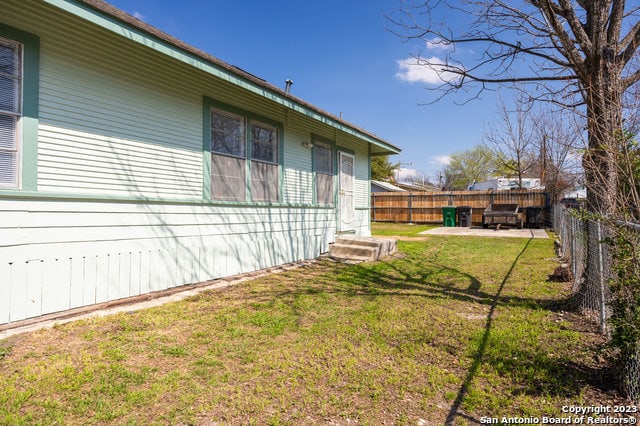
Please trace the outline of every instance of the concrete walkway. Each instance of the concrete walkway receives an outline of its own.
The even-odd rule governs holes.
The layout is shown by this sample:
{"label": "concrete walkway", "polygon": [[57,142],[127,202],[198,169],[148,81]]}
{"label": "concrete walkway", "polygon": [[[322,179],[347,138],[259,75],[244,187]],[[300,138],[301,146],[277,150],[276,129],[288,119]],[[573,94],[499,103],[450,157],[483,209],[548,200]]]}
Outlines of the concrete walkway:
{"label": "concrete walkway", "polygon": [[485,229],[481,227],[442,227],[420,232],[420,235],[446,235],[469,236],[496,237],[534,238],[550,238],[544,229],[527,229],[505,228],[498,230],[491,228]]}

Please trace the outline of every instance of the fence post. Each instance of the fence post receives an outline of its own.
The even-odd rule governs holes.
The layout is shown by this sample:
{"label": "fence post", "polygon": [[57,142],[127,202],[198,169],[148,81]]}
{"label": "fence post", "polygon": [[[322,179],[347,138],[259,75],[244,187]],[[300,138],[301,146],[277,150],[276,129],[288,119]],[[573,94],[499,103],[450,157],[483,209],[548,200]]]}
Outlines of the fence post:
{"label": "fence post", "polygon": [[570,247],[571,265],[572,271],[572,275],[576,280],[576,273],[577,269],[575,251],[576,246],[575,237],[575,218],[570,216],[569,221],[570,226],[569,227]]}
{"label": "fence post", "polygon": [[598,254],[598,269],[599,273],[600,295],[600,330],[601,334],[605,334],[606,330],[606,311],[605,288],[604,272],[603,259],[603,250],[601,222],[599,219],[597,222],[597,232]]}
{"label": "fence post", "polygon": [[376,213],[375,200],[376,194],[374,193],[372,193],[371,202],[372,219],[374,223],[376,220]]}
{"label": "fence post", "polygon": [[412,222],[412,205],[413,193],[409,193],[408,198],[408,202],[409,216],[408,220],[409,219],[408,223],[411,224]]}

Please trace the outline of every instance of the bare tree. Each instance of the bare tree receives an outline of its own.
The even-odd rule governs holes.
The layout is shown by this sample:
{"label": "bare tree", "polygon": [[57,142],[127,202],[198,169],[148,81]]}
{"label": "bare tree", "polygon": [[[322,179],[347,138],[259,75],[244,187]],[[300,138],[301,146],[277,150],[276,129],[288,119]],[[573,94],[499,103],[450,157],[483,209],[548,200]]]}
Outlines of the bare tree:
{"label": "bare tree", "polygon": [[525,103],[519,99],[515,105],[514,110],[509,110],[504,102],[500,101],[497,123],[485,130],[484,139],[485,145],[493,154],[499,168],[518,178],[519,187],[522,188],[522,180],[537,162],[535,143],[536,133],[530,110],[526,108]]}
{"label": "bare tree", "polygon": [[536,115],[534,120],[536,131],[536,146],[539,152],[538,160],[535,167],[552,201],[556,202],[564,192],[577,186],[582,179],[582,170],[579,159],[579,153],[584,146],[583,133],[581,129],[583,123],[573,114],[554,110],[546,110]]}
{"label": "bare tree", "polygon": [[640,145],[631,133],[626,133],[622,144],[618,153],[619,158],[617,162],[619,168],[620,194],[621,204],[626,207],[621,210],[621,215],[624,220],[640,221]]}
{"label": "bare tree", "polygon": [[[532,99],[543,99],[572,108],[581,107],[587,118],[588,147],[584,156],[588,201],[591,210],[606,216],[613,215],[618,207],[619,169],[617,162],[623,127],[623,95],[639,81],[640,73],[634,61],[640,42],[640,4],[621,0],[523,0],[517,1],[495,0],[422,0],[415,3],[406,0],[397,14],[390,18],[398,35],[411,39],[418,39],[448,48],[446,58],[432,58],[416,55],[416,63],[430,68],[440,74],[442,83],[438,88],[442,95],[463,90],[472,98],[495,85],[516,85],[527,90]],[[461,22],[461,28],[452,28],[447,22]],[[474,58],[467,58],[469,52],[478,52]]]}

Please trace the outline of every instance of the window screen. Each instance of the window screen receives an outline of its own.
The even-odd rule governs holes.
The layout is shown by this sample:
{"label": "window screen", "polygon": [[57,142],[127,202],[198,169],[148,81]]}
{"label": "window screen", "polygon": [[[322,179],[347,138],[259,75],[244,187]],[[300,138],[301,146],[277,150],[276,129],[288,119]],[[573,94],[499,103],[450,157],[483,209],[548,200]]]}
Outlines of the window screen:
{"label": "window screen", "polygon": [[278,165],[252,161],[251,168],[251,197],[252,201],[265,202],[277,202],[279,199],[279,178]]}
{"label": "window screen", "polygon": [[[264,124],[257,120],[253,120],[250,115],[239,115],[211,107],[211,198],[215,200],[232,201],[278,202],[280,187],[279,164],[280,160],[279,127],[272,125]],[[250,186],[250,194],[246,192]]]}
{"label": "window screen", "polygon": [[278,166],[279,158],[279,149],[278,132],[277,128],[267,125],[259,123],[252,123],[251,128],[251,197],[252,201],[265,202],[277,202],[279,199],[279,170]]}
{"label": "window screen", "polygon": [[245,157],[246,138],[245,129],[245,120],[243,117],[213,109],[211,116],[211,148],[212,152],[240,157]]}
{"label": "window screen", "polygon": [[331,145],[315,142],[314,143],[314,165],[316,174],[316,178],[315,182],[316,186],[316,203],[325,205],[334,204],[333,179],[333,153]]}
{"label": "window screen", "polygon": [[328,175],[320,173],[316,173],[316,199],[318,204],[329,205],[334,204],[333,185],[333,175]]}
{"label": "window screen", "polygon": [[329,145],[316,142],[314,144],[315,166],[315,170],[318,172],[328,174],[333,174],[333,166],[332,147]]}
{"label": "window screen", "polygon": [[213,199],[227,201],[246,201],[246,172],[245,159],[216,154],[212,154],[211,181],[211,195]]}
{"label": "window screen", "polygon": [[246,129],[245,118],[234,114],[212,109],[211,114],[211,195],[212,199],[226,201],[246,201]]}
{"label": "window screen", "polygon": [[0,38],[0,186],[16,187],[18,183],[18,123],[21,116],[21,92],[22,88],[21,53],[21,46],[14,42]]}
{"label": "window screen", "polygon": [[276,128],[261,124],[252,124],[251,129],[251,156],[252,160],[262,161],[277,164],[279,155],[278,144],[278,132]]}

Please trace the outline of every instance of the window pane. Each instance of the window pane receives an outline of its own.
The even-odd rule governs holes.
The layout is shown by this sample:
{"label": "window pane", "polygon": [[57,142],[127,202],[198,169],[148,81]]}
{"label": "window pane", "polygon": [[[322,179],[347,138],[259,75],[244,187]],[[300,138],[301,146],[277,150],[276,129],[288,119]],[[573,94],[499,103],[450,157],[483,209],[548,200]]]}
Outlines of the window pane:
{"label": "window pane", "polygon": [[315,171],[323,173],[332,174],[333,170],[332,147],[329,145],[318,143],[314,143],[315,167]]}
{"label": "window pane", "polygon": [[20,72],[19,49],[19,44],[6,40],[0,39],[0,74],[11,76],[19,77],[21,73]]}
{"label": "window pane", "polygon": [[333,175],[318,173],[316,175],[316,197],[317,203],[325,205],[334,204],[333,185]]}
{"label": "window pane", "polygon": [[278,171],[278,165],[252,161],[251,166],[251,201],[274,202],[280,201],[278,191],[279,186]]}
{"label": "window pane", "polygon": [[241,157],[245,157],[245,121],[243,117],[215,110],[212,110],[211,117],[211,150],[213,152]]}
{"label": "window pane", "polygon": [[218,200],[235,201],[246,201],[246,168],[244,159],[220,155],[212,154],[211,179],[211,193],[212,199]]}
{"label": "window pane", "polygon": [[269,126],[255,124],[251,126],[251,159],[273,163],[278,163],[279,156],[278,147],[278,133],[277,129]]}
{"label": "window pane", "polygon": [[0,110],[8,111],[18,113],[20,108],[20,67],[19,46],[15,43],[0,39]]}
{"label": "window pane", "polygon": [[0,185],[7,185],[16,186],[16,152],[12,152],[0,151]]}
{"label": "window pane", "polygon": [[5,39],[0,39],[0,110],[16,114],[0,113],[0,185],[16,187],[18,183],[18,154],[17,125],[21,108],[21,52],[19,44]]}
{"label": "window pane", "polygon": [[16,122],[16,117],[9,115],[0,114],[0,149],[15,149]]}
{"label": "window pane", "polygon": [[19,80],[9,77],[0,76],[0,111],[8,111],[12,112],[19,113]]}

